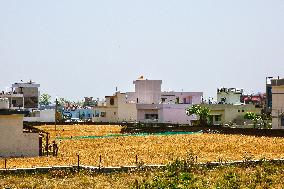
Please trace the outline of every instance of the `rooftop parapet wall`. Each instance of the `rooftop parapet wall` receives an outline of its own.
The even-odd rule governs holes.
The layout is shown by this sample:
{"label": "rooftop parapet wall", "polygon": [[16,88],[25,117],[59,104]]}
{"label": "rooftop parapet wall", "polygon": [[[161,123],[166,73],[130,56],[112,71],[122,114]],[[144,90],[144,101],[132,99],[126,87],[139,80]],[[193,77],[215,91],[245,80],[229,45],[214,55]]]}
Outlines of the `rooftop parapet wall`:
{"label": "rooftop parapet wall", "polygon": [[274,86],[279,86],[284,85],[284,78],[282,79],[272,79],[271,81],[271,85]]}

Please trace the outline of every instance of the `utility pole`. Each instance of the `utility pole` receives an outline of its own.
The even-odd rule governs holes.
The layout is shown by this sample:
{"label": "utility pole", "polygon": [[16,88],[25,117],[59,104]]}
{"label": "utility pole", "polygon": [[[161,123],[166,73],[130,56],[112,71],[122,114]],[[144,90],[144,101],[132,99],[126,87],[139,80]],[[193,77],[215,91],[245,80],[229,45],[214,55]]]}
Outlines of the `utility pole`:
{"label": "utility pole", "polygon": [[55,104],[55,130],[56,132],[57,120],[57,106],[58,102],[56,97]]}
{"label": "utility pole", "polygon": [[[270,108],[271,108],[268,103],[270,102],[270,98],[272,98],[269,96],[273,94],[271,94],[269,95],[271,88],[271,79],[274,77],[266,77],[265,83],[266,85],[265,84],[266,96],[266,101],[265,112],[267,115],[269,111],[270,113]],[[269,82],[268,84],[268,80],[269,78]]]}

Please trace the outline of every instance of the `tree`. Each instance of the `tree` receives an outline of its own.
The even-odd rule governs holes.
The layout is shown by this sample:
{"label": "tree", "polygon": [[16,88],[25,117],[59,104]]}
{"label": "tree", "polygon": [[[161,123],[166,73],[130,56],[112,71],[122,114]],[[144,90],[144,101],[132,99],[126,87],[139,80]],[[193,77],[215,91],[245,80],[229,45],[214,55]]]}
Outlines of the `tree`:
{"label": "tree", "polygon": [[63,107],[67,104],[70,104],[70,102],[64,98],[59,98],[58,101],[58,105],[62,107]]}
{"label": "tree", "polygon": [[247,112],[244,116],[245,119],[253,120],[254,127],[255,129],[259,121],[263,121],[261,116],[256,114],[252,112]]}
{"label": "tree", "polygon": [[58,111],[57,111],[55,115],[56,115],[56,118],[55,118],[57,122],[64,122],[65,120],[64,116],[63,116],[62,112]]}
{"label": "tree", "polygon": [[50,99],[51,101],[51,96],[45,93],[46,94],[42,94],[40,97],[39,102],[40,105],[45,105],[46,106],[50,104],[51,103]]}
{"label": "tree", "polygon": [[207,120],[209,116],[210,111],[208,107],[203,107],[199,105],[193,105],[193,106],[186,109],[186,113],[189,117],[190,116],[194,114],[198,116],[199,116],[199,122],[201,126],[206,126],[208,125],[208,121]]}

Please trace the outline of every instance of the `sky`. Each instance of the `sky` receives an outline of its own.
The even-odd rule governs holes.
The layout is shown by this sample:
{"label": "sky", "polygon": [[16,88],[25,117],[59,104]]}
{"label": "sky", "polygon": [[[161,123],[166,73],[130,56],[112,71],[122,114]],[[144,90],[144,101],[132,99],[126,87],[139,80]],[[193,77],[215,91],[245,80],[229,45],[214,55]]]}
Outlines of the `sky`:
{"label": "sky", "polygon": [[243,88],[246,93],[252,93],[263,92],[265,87],[265,76],[284,77],[284,0],[240,0],[236,1],[224,0],[117,0],[51,0],[47,1],[39,0],[0,0],[0,90],[4,90],[15,82],[33,80],[41,85],[40,89],[41,93],[47,93],[54,97],[61,97],[71,100],[79,100],[86,96],[91,96],[98,98],[114,94],[116,86],[122,92],[134,91],[133,81],[142,75],[148,79],[163,79],[162,89],[178,91],[197,91],[204,92],[204,97],[216,97],[216,88],[221,87],[230,87]]}

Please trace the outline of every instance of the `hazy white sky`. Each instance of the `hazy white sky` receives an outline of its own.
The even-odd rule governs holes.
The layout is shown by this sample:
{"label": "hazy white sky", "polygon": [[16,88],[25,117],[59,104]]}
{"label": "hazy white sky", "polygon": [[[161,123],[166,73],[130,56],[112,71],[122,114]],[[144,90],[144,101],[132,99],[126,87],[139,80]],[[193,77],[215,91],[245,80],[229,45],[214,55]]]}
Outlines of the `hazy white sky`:
{"label": "hazy white sky", "polygon": [[284,0],[214,0],[102,0],[98,1],[94,0],[51,0],[47,1],[37,0],[0,0],[0,72],[1,76],[0,89],[3,90],[12,83],[22,80],[26,81],[31,79],[41,84],[41,92],[73,100],[80,99],[86,96],[102,97],[113,94],[116,86],[122,91],[134,91],[132,81],[142,75],[150,79],[163,79],[162,88],[178,91],[203,91],[206,96],[215,96],[217,86],[244,88],[246,93],[264,91],[265,76],[284,76]]}

